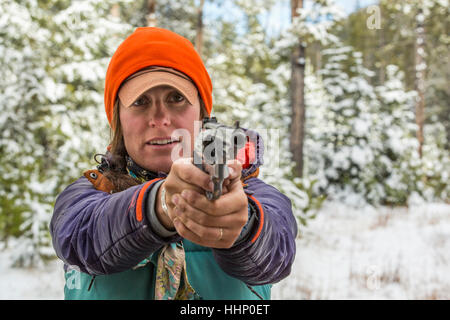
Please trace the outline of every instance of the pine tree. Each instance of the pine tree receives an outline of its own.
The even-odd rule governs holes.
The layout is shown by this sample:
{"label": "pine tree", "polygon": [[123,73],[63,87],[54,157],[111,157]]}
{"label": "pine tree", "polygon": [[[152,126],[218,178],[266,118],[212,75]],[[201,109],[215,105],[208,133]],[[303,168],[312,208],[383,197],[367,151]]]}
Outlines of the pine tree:
{"label": "pine tree", "polygon": [[1,133],[0,148],[1,184],[5,186],[0,195],[0,232],[3,237],[23,235],[22,248],[16,251],[16,264],[23,265],[38,263],[41,257],[52,254],[48,227],[56,195],[71,182],[92,166],[93,153],[106,149],[108,133],[103,110],[103,81],[108,60],[124,32],[130,28],[109,16],[111,4],[119,1],[84,0],[75,2],[54,0],[50,1],[1,1],[0,11],[4,13],[0,22],[2,36],[0,62],[1,69],[0,90],[2,116],[0,120]]}
{"label": "pine tree", "polygon": [[[416,194],[427,200],[437,199],[448,200],[448,188],[442,180],[449,176],[448,161],[443,155],[442,148],[437,141],[444,141],[442,128],[435,128],[440,138],[434,139],[437,143],[425,147],[427,158],[421,160],[417,151],[417,140],[414,133],[416,129],[414,111],[414,100],[416,93],[405,88],[403,76],[398,67],[391,65],[387,66],[385,84],[373,88],[369,79],[376,74],[362,65],[362,54],[354,51],[351,47],[339,46],[322,51],[326,65],[319,73],[320,78],[312,76],[308,77],[307,102],[311,104],[311,113],[307,119],[308,127],[307,153],[308,157],[307,166],[310,177],[318,180],[316,192],[325,192],[332,199],[338,199],[350,204],[362,205],[369,203],[376,205],[384,204],[405,205],[412,194]],[[441,172],[442,178],[437,172]]]}
{"label": "pine tree", "polygon": [[416,94],[414,91],[407,91],[404,82],[404,76],[397,66],[393,65],[387,65],[385,72],[385,79],[384,83],[376,88],[377,99],[380,103],[379,113],[380,131],[381,132],[380,141],[383,147],[383,153],[376,159],[375,166],[377,173],[376,178],[382,184],[385,195],[380,201],[384,204],[395,204],[404,205],[407,201],[411,193],[419,191],[420,171],[420,162],[415,134],[415,129],[414,102]]}
{"label": "pine tree", "polygon": [[[365,203],[366,199],[370,202],[376,202],[384,196],[383,191],[375,178],[376,172],[373,167],[374,160],[383,152],[380,137],[379,116],[378,112],[379,106],[374,89],[368,82],[366,78],[374,76],[373,72],[363,68],[361,54],[353,51],[352,47],[339,47],[327,49],[322,52],[327,63],[319,73],[323,82],[323,89],[326,93],[308,119],[311,123],[309,138],[313,140],[309,145],[312,149],[308,150],[310,172],[317,176],[318,181],[317,188],[327,193],[333,198],[346,198],[347,203],[352,195],[360,204]],[[347,73],[344,67],[351,66]]]}
{"label": "pine tree", "polygon": [[260,171],[260,175],[266,182],[271,184],[286,194],[291,199],[299,222],[303,224],[314,215],[324,197],[312,195],[312,184],[307,178],[301,179],[294,179],[294,165],[289,147],[289,126],[291,119],[291,114],[289,104],[289,90],[290,71],[288,55],[289,49],[278,41],[267,36],[259,18],[263,14],[270,10],[270,3],[259,1],[243,1],[237,3],[245,16],[245,27],[246,32],[242,34],[232,22],[222,22],[215,52],[208,60],[214,84],[214,106],[216,115],[230,124],[239,119],[242,126],[254,129],[263,134],[265,149],[264,157],[265,161]]}

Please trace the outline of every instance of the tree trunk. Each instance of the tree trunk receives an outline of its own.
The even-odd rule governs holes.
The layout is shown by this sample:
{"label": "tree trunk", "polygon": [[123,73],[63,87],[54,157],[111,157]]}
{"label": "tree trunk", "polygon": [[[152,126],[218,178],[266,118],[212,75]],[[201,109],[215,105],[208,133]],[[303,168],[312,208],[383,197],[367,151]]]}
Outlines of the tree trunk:
{"label": "tree trunk", "polygon": [[151,27],[155,27],[157,26],[156,15],[156,0],[147,0],[147,13],[146,18],[147,22],[147,26]]}
{"label": "tree trunk", "polygon": [[[302,178],[303,172],[303,152],[304,138],[305,116],[304,89],[305,61],[305,49],[300,38],[298,44],[294,49],[291,56],[291,100],[292,116],[290,130],[290,148],[295,166],[295,175]],[[303,7],[303,0],[291,0],[291,17],[292,19],[297,16],[296,10]]]}
{"label": "tree trunk", "polygon": [[197,19],[196,38],[195,43],[196,49],[199,55],[202,56],[203,40],[203,14],[204,0],[201,0],[199,6],[197,10]]}
{"label": "tree trunk", "polygon": [[[379,85],[384,85],[386,77],[386,72],[385,74],[386,69],[385,60],[383,56],[379,57],[377,58],[379,58],[380,66],[379,70],[378,81]],[[381,52],[385,50],[386,43],[385,40],[385,33],[384,35],[385,30],[377,30],[379,34],[380,38],[379,39],[379,44],[378,49],[380,53],[381,50]]]}
{"label": "tree trunk", "polygon": [[419,143],[418,152],[420,157],[422,157],[423,148],[424,140],[424,135],[423,133],[425,117],[425,98],[424,94],[425,88],[426,66],[425,55],[425,41],[424,18],[423,14],[421,9],[419,9],[416,18],[416,34],[417,36],[415,44],[415,90],[417,91],[416,106],[416,115],[417,133],[416,135]]}

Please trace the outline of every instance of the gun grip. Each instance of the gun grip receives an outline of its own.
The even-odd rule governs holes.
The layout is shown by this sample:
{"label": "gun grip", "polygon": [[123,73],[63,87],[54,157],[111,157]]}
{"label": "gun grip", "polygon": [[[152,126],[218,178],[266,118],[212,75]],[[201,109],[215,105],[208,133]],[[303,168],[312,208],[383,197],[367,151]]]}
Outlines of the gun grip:
{"label": "gun grip", "polygon": [[214,192],[206,191],[206,196],[208,200],[215,200],[219,198],[221,196],[222,192],[222,185],[221,181],[215,180],[217,181],[213,181],[214,185]]}
{"label": "gun grip", "polygon": [[[214,192],[209,191],[205,191],[206,196],[208,200],[212,200],[216,199],[220,196],[221,192],[222,191],[220,189],[218,197],[217,195],[217,191],[216,191],[218,187],[216,182],[214,182]],[[205,172],[207,172],[204,167],[202,163],[198,163],[194,162],[194,165],[201,170]],[[220,188],[221,189],[221,185]]]}

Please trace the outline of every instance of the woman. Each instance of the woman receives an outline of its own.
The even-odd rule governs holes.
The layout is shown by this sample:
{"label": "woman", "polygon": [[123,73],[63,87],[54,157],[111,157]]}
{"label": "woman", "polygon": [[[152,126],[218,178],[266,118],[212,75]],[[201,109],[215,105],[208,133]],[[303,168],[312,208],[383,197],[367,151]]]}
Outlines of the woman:
{"label": "woman", "polygon": [[[90,170],[64,190],[57,198],[50,227],[55,251],[65,264],[66,278],[65,299],[270,299],[270,288],[272,284],[288,276],[295,254],[296,221],[292,214],[290,200],[276,189],[257,178],[262,158],[262,142],[255,131],[245,130],[250,141],[238,155],[255,153],[255,159],[243,158],[228,163],[229,173],[223,184],[223,195],[214,201],[206,200],[205,191],[211,191],[210,176],[193,165],[190,153],[174,161],[179,150],[193,150],[195,131],[194,122],[210,115],[212,108],[212,87],[210,78],[200,57],[188,40],[168,30],[148,27],[136,29],[119,47],[110,61],[105,82],[105,111],[113,133],[112,141],[97,170]],[[186,132],[182,137],[174,136],[174,131]]]}

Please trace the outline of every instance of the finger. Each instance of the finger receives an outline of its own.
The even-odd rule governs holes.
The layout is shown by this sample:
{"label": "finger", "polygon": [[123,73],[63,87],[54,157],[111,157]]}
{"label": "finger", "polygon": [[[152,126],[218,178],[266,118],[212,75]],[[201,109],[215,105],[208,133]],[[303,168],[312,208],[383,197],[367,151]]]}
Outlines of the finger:
{"label": "finger", "polygon": [[174,226],[178,234],[185,239],[186,239],[198,244],[203,245],[205,244],[203,240],[197,235],[193,232],[184,224],[180,218],[176,218],[173,220]]}
{"label": "finger", "polygon": [[173,201],[176,205],[174,209],[174,218],[181,218],[184,222],[184,219],[189,219],[195,221],[199,224],[205,227],[218,227],[222,225],[223,221],[218,217],[213,216],[206,214],[206,213],[191,206],[180,196],[182,195],[175,195]]}
{"label": "finger", "polygon": [[162,186],[166,189],[166,199],[168,204],[169,204],[171,199],[171,195],[178,193],[179,193],[183,190],[187,189],[191,189],[195,190],[200,193],[205,193],[205,190],[195,185],[190,184],[183,180],[178,177],[171,177],[169,181],[167,178]]}
{"label": "finger", "polygon": [[225,194],[230,191],[230,189],[232,185],[232,184],[231,180],[227,179],[225,179],[222,186],[222,195]]}
{"label": "finger", "polygon": [[223,186],[222,189],[222,194],[221,195],[225,194],[229,192],[228,186]]}
{"label": "finger", "polygon": [[171,170],[174,170],[174,172],[178,177],[181,180],[185,183],[190,184],[208,191],[213,191],[213,185],[211,179],[209,175],[198,168],[192,163],[192,158],[182,158],[173,162]]}
{"label": "finger", "polygon": [[[224,240],[223,236],[224,232],[222,228],[222,234],[219,228],[215,230],[216,235],[217,239],[208,240],[200,236],[191,230],[181,219],[178,218],[174,220],[174,225],[176,229],[178,234],[182,237],[192,242],[206,247],[221,248],[226,248],[230,247],[230,244]],[[222,238],[220,239],[221,234]]]}
{"label": "finger", "polygon": [[[221,216],[217,216],[211,215],[191,206],[189,203],[178,194],[173,196],[173,203],[176,204],[174,211],[174,217],[185,218],[189,219],[205,227],[216,228],[224,226],[227,226],[227,228],[239,228],[243,226],[247,221],[243,221],[242,217],[235,215],[235,213],[227,215]],[[248,218],[248,215],[244,217],[244,218]]]}
{"label": "finger", "polygon": [[165,202],[168,208],[168,216],[172,221],[174,217],[173,209],[175,205],[173,203],[173,196],[178,193],[181,193],[182,190],[195,188],[200,194],[206,192],[202,189],[187,183],[175,176],[173,176],[164,181],[161,187],[166,190],[165,198]]}
{"label": "finger", "polygon": [[201,194],[194,190],[183,190],[181,194],[182,198],[191,206],[208,214],[208,215],[219,216],[223,216],[231,214],[240,211],[248,206],[248,200],[243,190],[236,190],[233,192],[229,192],[225,193],[219,198],[213,201],[208,200],[203,194]]}
{"label": "finger", "polygon": [[190,219],[186,216],[180,216],[175,219],[181,221],[186,228],[196,235],[203,241],[211,241],[218,240],[219,236],[218,232],[220,228],[216,227],[209,227],[202,225],[191,219]]}
{"label": "finger", "polygon": [[205,162],[203,162],[203,168],[208,175],[212,176],[214,173],[214,167],[211,165]]}
{"label": "finger", "polygon": [[237,159],[227,160],[227,165],[229,169],[229,176],[227,177],[230,181],[234,181],[238,179],[240,179],[242,172],[242,164]]}

